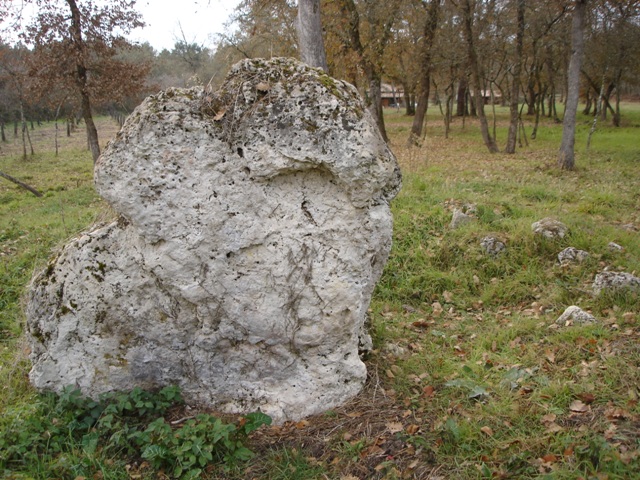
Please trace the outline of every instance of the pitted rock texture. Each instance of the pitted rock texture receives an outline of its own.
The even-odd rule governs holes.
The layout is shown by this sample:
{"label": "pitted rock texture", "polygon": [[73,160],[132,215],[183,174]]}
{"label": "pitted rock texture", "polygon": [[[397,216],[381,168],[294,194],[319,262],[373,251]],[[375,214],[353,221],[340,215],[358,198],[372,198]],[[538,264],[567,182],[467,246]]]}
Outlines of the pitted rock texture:
{"label": "pitted rock texture", "polygon": [[575,324],[581,324],[594,323],[597,321],[594,316],[587,312],[586,312],[579,307],[574,305],[567,308],[563,313],[556,321],[557,324],[567,326]]}
{"label": "pitted rock texture", "polygon": [[496,257],[506,251],[506,244],[501,240],[497,237],[493,235],[490,235],[483,238],[480,243],[481,248],[484,253],[490,256]]}
{"label": "pitted rock texture", "polygon": [[582,263],[584,261],[589,257],[589,253],[583,250],[578,249],[574,247],[567,247],[557,254],[558,262],[562,265],[566,265],[578,263]]}
{"label": "pitted rock texture", "polygon": [[475,220],[475,217],[471,215],[464,212],[460,209],[455,208],[453,212],[451,221],[449,227],[452,229],[456,229]]}
{"label": "pitted rock texture", "polygon": [[623,272],[605,271],[596,275],[592,286],[595,294],[598,295],[604,292],[611,292],[627,290],[640,293],[640,277],[637,277],[629,273]]}
{"label": "pitted rock texture", "polygon": [[547,217],[532,224],[531,226],[533,234],[539,236],[549,239],[562,239],[568,234],[568,227],[560,221]]}
{"label": "pitted rock texture", "polygon": [[263,411],[280,422],[324,411],[355,396],[363,385],[367,371],[359,356],[359,345],[371,343],[363,325],[373,289],[381,274],[391,246],[392,224],[389,202],[401,188],[398,165],[353,87],[290,59],[247,60],[236,65],[219,91],[173,89],[148,98],[137,108],[97,162],[95,174],[97,189],[121,217],[72,241],[32,283],[27,310],[33,365],[29,378],[38,389],[59,390],[72,383],[92,397],[106,391],[179,385],[188,401],[202,403],[229,412]]}

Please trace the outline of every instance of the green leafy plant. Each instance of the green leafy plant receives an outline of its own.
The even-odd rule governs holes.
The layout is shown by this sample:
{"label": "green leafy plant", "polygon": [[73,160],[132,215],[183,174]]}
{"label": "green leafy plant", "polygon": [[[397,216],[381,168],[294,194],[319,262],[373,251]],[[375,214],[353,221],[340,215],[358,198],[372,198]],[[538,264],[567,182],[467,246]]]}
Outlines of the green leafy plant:
{"label": "green leafy plant", "polygon": [[137,388],[127,393],[112,393],[101,396],[97,401],[83,396],[79,390],[70,387],[63,390],[60,395],[50,394],[41,396],[31,409],[11,412],[3,419],[4,427],[0,433],[0,470],[19,471],[35,464],[40,464],[53,475],[78,475],[90,473],[96,469],[94,458],[105,459],[116,454],[146,459],[153,468],[169,471],[177,478],[197,478],[205,467],[211,463],[220,464],[228,468],[251,458],[252,453],[245,445],[248,435],[260,427],[271,422],[270,416],[260,413],[251,413],[235,424],[226,423],[211,415],[201,413],[178,428],[173,428],[163,417],[169,408],[183,403],[178,387],[170,386],[154,393]]}

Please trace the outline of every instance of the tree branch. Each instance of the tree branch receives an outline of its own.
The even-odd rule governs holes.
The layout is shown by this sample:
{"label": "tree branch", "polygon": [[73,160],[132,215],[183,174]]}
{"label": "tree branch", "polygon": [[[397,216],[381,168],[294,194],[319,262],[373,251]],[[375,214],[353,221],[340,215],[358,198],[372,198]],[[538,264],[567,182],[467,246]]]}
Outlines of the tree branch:
{"label": "tree branch", "polygon": [[42,197],[42,193],[27,184],[26,184],[11,176],[0,171],[0,177],[2,177],[10,181],[27,190],[32,193],[37,197]]}

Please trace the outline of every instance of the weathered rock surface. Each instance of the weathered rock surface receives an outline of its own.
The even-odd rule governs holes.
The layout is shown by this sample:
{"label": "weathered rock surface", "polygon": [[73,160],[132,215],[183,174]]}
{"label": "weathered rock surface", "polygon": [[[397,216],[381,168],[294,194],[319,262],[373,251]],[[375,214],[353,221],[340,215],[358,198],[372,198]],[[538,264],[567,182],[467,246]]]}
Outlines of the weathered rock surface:
{"label": "weathered rock surface", "polygon": [[556,321],[557,324],[562,325],[593,323],[597,321],[594,316],[587,312],[586,312],[579,307],[574,305],[567,308],[564,312]]}
{"label": "weathered rock surface", "polygon": [[605,291],[630,290],[640,292],[640,278],[625,272],[619,272],[608,271],[597,274],[595,277],[592,287],[596,296]]}
{"label": "weathered rock surface", "polygon": [[297,419],[339,405],[359,392],[367,372],[358,354],[359,344],[368,342],[364,324],[370,297],[387,258],[391,245],[392,219],[388,203],[400,188],[400,173],[395,160],[353,87],[290,59],[245,60],[234,67],[219,91],[172,89],[148,98],[137,108],[97,162],[95,174],[97,189],[121,217],[72,241],[32,283],[27,311],[33,365],[29,378],[38,389],[59,390],[72,383],[92,397],[106,391],[178,384],[189,401],[203,403],[230,412],[261,410],[279,421]]}
{"label": "weathered rock surface", "polygon": [[550,239],[563,239],[568,232],[568,227],[561,222],[552,218],[545,218],[530,225],[534,234]]}
{"label": "weathered rock surface", "polygon": [[490,235],[485,237],[481,241],[480,246],[484,253],[491,256],[497,256],[506,251],[506,244],[496,236]]}
{"label": "weathered rock surface", "polygon": [[614,252],[622,252],[624,251],[624,247],[614,242],[609,242],[608,245],[608,250]]}
{"label": "weathered rock surface", "polygon": [[573,263],[581,263],[589,257],[589,253],[583,250],[578,249],[574,247],[567,247],[558,253],[557,257],[560,264],[567,265]]}
{"label": "weathered rock surface", "polygon": [[452,217],[450,224],[450,229],[456,229],[475,220],[475,217],[471,215],[466,213],[463,210],[455,208],[453,212]]}

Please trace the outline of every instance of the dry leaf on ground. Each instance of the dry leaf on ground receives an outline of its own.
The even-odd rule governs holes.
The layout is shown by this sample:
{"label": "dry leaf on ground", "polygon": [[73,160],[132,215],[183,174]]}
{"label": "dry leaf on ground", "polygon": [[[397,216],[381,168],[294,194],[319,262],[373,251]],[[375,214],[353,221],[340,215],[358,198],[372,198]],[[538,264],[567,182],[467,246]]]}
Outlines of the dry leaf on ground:
{"label": "dry leaf on ground", "polygon": [[389,422],[385,424],[390,433],[396,433],[401,432],[404,428],[401,422]]}
{"label": "dry leaf on ground", "polygon": [[584,403],[580,400],[576,400],[571,403],[569,407],[570,411],[577,413],[584,413],[590,410],[589,406]]}

